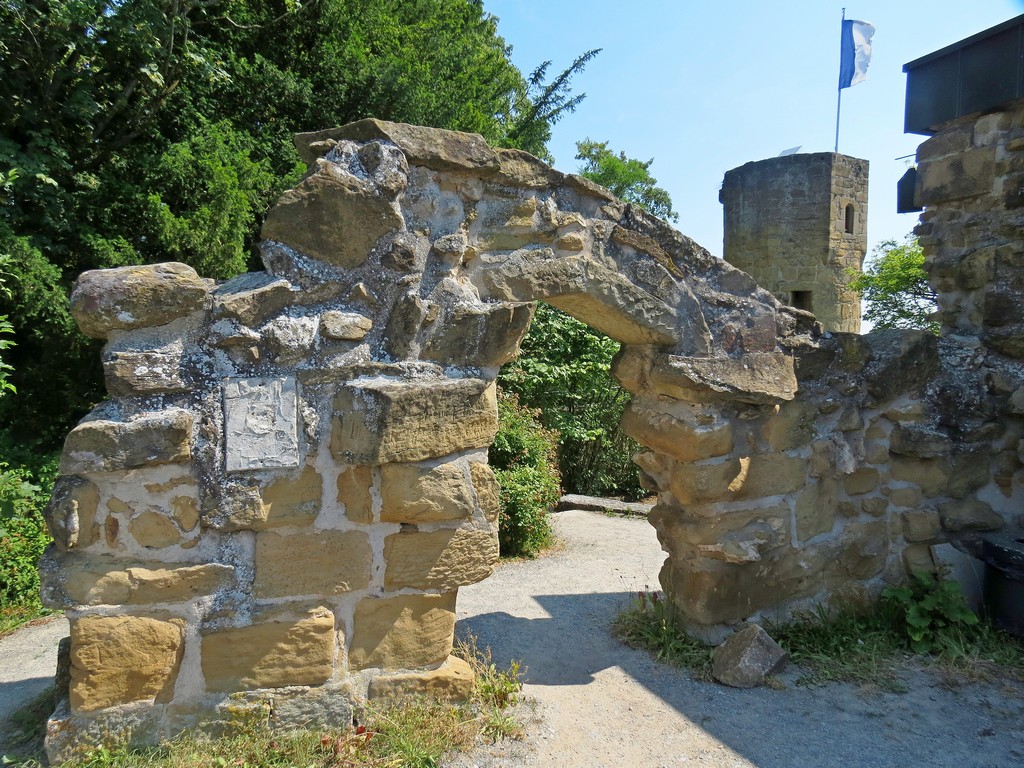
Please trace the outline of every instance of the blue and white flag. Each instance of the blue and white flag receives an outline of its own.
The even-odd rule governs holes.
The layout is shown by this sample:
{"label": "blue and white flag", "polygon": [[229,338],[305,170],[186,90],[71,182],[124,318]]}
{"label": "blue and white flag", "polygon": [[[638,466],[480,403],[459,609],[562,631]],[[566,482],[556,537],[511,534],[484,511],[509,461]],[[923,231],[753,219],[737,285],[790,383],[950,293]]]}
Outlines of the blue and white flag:
{"label": "blue and white flag", "polygon": [[871,40],[876,28],[871,24],[866,22],[854,20],[842,20],[841,59],[839,81],[839,89],[847,88],[866,79],[866,73],[871,55]]}

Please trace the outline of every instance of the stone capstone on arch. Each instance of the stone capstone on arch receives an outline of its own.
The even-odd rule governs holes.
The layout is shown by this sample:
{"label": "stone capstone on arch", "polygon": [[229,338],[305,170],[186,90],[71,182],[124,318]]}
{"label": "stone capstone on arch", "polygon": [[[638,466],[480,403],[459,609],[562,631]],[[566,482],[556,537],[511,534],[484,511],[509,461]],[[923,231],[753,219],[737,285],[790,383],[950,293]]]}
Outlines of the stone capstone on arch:
{"label": "stone capstone on arch", "polygon": [[[295,139],[309,172],[267,215],[261,247],[265,271],[217,283],[178,263],[85,272],[72,293],[72,311],[83,332],[103,341],[107,399],[69,434],[47,520],[55,541],[42,562],[45,603],[66,610],[72,625],[65,696],[50,724],[47,747],[53,761],[113,738],[149,743],[192,726],[223,731],[242,714],[280,726],[347,720],[358,703],[382,693],[425,692],[466,696],[473,675],[451,654],[457,589],[487,577],[496,565],[499,491],[486,457],[497,428],[495,381],[499,368],[516,355],[538,299],[549,302],[623,343],[612,371],[633,397],[622,426],[646,448],[636,459],[658,503],[650,517],[669,556],[661,580],[680,619],[708,637],[759,615],[779,615],[855,587],[876,590],[922,559],[918,548],[940,535],[940,513],[910,515],[926,496],[940,498],[969,525],[985,512],[964,501],[989,475],[964,473],[959,497],[931,462],[954,461],[928,440],[917,400],[939,364],[934,337],[823,337],[811,314],[782,305],[748,277],[649,214],[580,177],[562,174],[522,151],[491,148],[480,136],[367,120]],[[903,434],[899,459],[889,460],[890,434]]]}

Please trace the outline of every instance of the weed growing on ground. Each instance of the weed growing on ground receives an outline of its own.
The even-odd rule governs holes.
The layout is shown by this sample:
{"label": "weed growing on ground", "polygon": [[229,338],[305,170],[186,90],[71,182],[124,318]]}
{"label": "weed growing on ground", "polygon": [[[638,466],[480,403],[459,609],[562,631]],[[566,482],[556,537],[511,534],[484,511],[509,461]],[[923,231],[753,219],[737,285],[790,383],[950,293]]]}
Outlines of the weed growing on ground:
{"label": "weed growing on ground", "polygon": [[834,612],[822,606],[814,611],[797,614],[792,621],[768,624],[766,628],[771,637],[789,653],[791,662],[799,666],[804,674],[797,681],[806,684],[820,684],[843,681],[878,687],[893,692],[905,690],[898,676],[898,666],[910,657],[901,638],[893,629],[892,613],[885,605],[869,606],[851,606]]}
{"label": "weed growing on ground", "polygon": [[[336,728],[278,733],[259,723],[244,723],[234,735],[214,740],[187,733],[157,747],[138,749],[100,747],[84,758],[64,764],[63,768],[334,768],[435,768],[445,753],[470,749],[481,736],[491,740],[523,737],[523,729],[511,708],[520,701],[522,668],[516,661],[503,671],[493,661],[489,647],[480,651],[475,638],[469,635],[455,650],[473,669],[478,677],[471,701],[460,704],[439,699],[412,697],[367,704],[359,713],[359,725],[353,729],[345,722]],[[40,734],[52,709],[52,689],[17,716],[24,732],[23,742],[35,740],[33,756],[21,758],[3,757],[0,764],[17,768],[41,768]]]}
{"label": "weed growing on ground", "polygon": [[908,586],[886,588],[882,594],[882,602],[894,608],[900,625],[909,642],[910,648],[917,653],[928,654],[937,653],[954,658],[965,655],[972,642],[977,636],[978,618],[967,605],[959,584],[950,580],[937,579],[930,574],[918,573]]}
{"label": "weed growing on ground", "polygon": [[632,600],[629,607],[615,618],[612,627],[613,633],[628,645],[650,651],[657,660],[679,667],[691,670],[697,678],[710,680],[712,648],[685,633],[677,623],[670,605],[664,594],[658,591],[640,591]]}
{"label": "weed growing on ground", "polygon": [[[791,660],[803,673],[798,682],[806,685],[845,681],[895,692],[905,690],[899,672],[911,664],[922,665],[940,675],[949,686],[972,681],[1024,680],[1024,643],[978,618],[954,620],[950,617],[961,617],[959,587],[955,582],[937,581],[944,587],[923,586],[909,598],[894,596],[869,605],[852,605],[833,610],[823,607],[796,616],[791,622],[766,624],[767,632],[788,652]],[[659,592],[640,592],[614,621],[613,630],[626,644],[651,651],[658,660],[691,670],[698,679],[710,679],[712,649],[690,636],[677,624],[664,595]],[[906,615],[914,605],[922,606],[915,613],[928,616],[932,642],[927,647],[930,653],[923,653],[924,645],[913,648],[914,637],[907,629],[924,623],[908,624]]]}

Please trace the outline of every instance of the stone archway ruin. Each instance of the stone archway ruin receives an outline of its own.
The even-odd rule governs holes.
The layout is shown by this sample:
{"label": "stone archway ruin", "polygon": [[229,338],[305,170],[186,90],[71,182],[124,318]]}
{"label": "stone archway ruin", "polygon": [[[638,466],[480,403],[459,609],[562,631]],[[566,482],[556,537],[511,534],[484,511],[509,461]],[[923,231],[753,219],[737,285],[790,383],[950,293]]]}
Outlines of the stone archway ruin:
{"label": "stone archway ruin", "polygon": [[584,179],[559,173],[525,152],[490,148],[479,136],[366,120],[345,127],[296,137],[310,173],[271,210],[263,230],[264,271],[216,284],[178,263],[84,273],[71,298],[82,331],[105,342],[103,361],[109,398],[69,434],[47,519],[55,540],[42,565],[46,603],[66,610],[72,627],[61,691],[68,694],[49,723],[48,751],[55,760],[107,739],[152,742],[189,727],[221,729],[250,716],[279,725],[350,720],[353,703],[393,692],[465,691],[471,673],[451,655],[457,588],[486,578],[496,564],[498,490],[485,453],[497,429],[494,381],[500,366],[514,356],[541,298],[624,343],[612,371],[633,397],[623,428],[648,449],[637,461],[660,495],[651,519],[669,556],[661,580],[683,622],[709,637],[747,619],[786,612],[854,589],[871,590],[925,564],[929,542],[995,513],[971,494],[990,481],[993,455],[962,454],[930,424],[920,399],[939,368],[936,338],[917,333],[824,337],[811,314],[783,306],[751,279],[661,222]]}

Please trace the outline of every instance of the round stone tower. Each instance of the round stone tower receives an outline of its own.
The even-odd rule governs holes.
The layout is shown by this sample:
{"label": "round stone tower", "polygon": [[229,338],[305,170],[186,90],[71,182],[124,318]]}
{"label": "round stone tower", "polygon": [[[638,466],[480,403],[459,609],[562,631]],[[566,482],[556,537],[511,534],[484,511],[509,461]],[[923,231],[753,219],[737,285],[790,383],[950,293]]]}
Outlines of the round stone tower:
{"label": "round stone tower", "polygon": [[724,206],[724,260],[745,271],[783,302],[814,313],[825,330],[860,333],[860,296],[848,288],[854,271],[861,269],[867,246],[868,161],[836,153],[792,154],[746,164],[726,172],[719,198]]}

